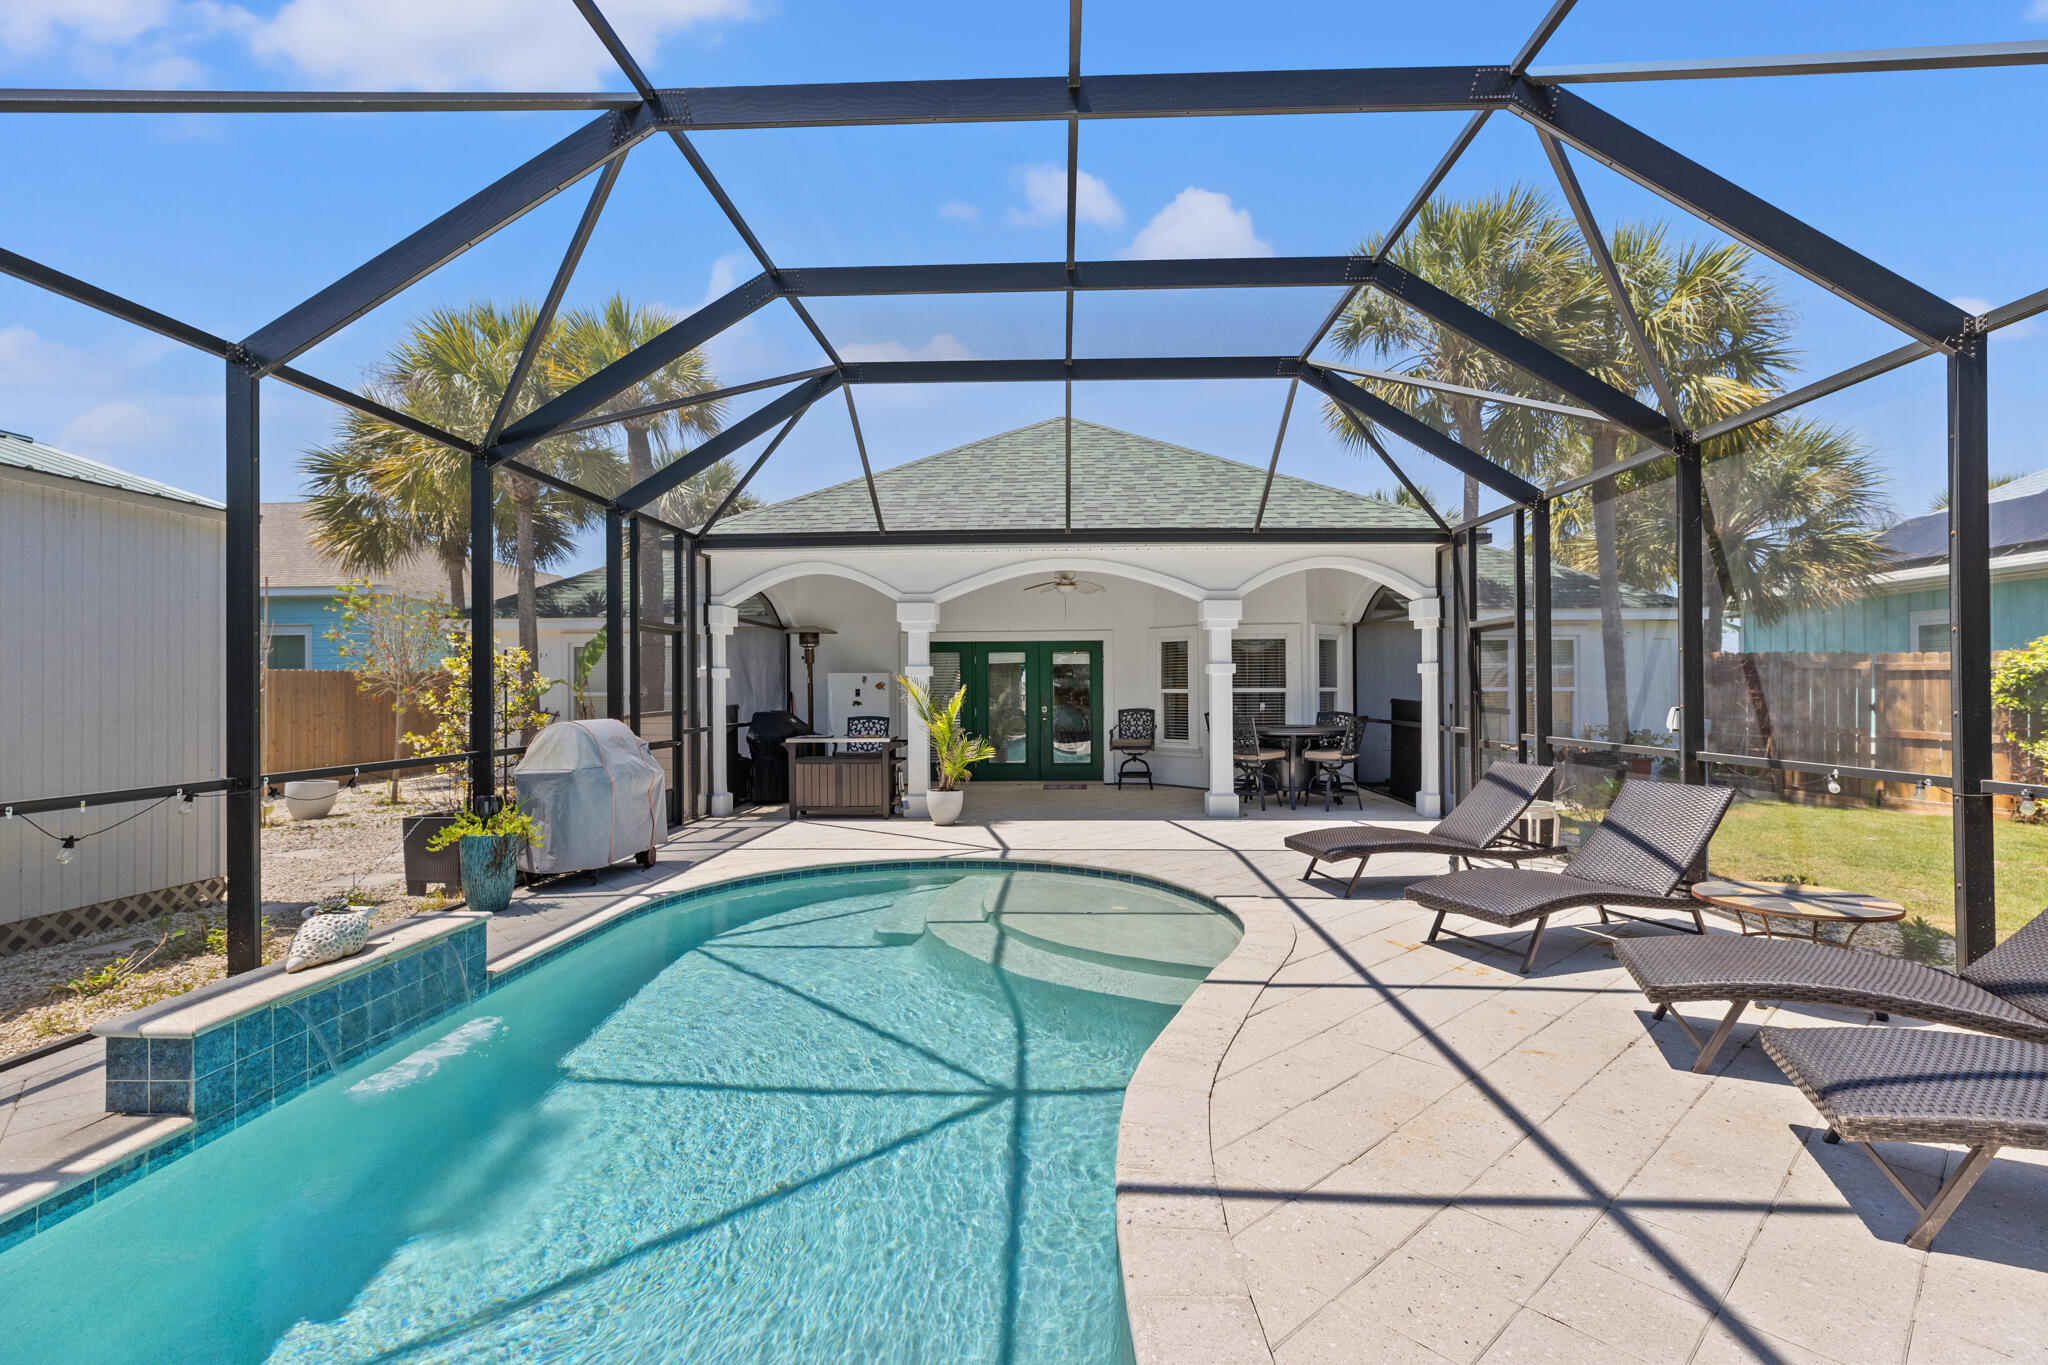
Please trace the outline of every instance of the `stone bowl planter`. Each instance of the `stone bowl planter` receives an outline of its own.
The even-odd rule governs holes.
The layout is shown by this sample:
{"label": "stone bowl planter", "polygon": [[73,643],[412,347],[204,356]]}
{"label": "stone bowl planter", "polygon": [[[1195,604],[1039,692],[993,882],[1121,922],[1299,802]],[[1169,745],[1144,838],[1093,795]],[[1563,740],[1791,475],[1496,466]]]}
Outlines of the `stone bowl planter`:
{"label": "stone bowl planter", "polygon": [[933,823],[941,826],[953,824],[960,816],[964,800],[964,791],[957,789],[949,791],[930,790],[926,798],[928,812]]}
{"label": "stone bowl planter", "polygon": [[340,788],[340,781],[329,779],[314,779],[289,782],[282,787],[282,794],[288,811],[294,821],[320,819],[328,815],[337,799]]}
{"label": "stone bowl planter", "polygon": [[483,913],[500,913],[509,907],[516,878],[518,855],[522,840],[515,836],[466,835],[457,840],[464,898],[468,909]]}

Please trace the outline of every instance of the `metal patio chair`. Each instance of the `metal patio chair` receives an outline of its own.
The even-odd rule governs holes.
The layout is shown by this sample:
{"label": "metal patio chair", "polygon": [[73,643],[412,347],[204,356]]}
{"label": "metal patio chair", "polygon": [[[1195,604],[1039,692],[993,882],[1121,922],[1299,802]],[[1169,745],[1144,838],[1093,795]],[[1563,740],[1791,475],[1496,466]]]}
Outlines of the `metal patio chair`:
{"label": "metal patio chair", "polygon": [[1362,811],[1362,802],[1352,784],[1345,779],[1345,774],[1358,760],[1359,719],[1354,713],[1324,711],[1317,714],[1316,724],[1334,726],[1334,732],[1327,741],[1304,751],[1302,756],[1314,769],[1312,786],[1321,785],[1326,811],[1330,810],[1333,794],[1340,805],[1345,793],[1349,792]]}
{"label": "metal patio chair", "polygon": [[1126,774],[1135,765],[1146,779],[1149,791],[1154,785],[1148,757],[1156,743],[1156,712],[1150,708],[1124,708],[1118,710],[1115,726],[1110,742],[1111,753],[1123,755],[1116,771],[1115,785],[1119,790],[1124,785]]}
{"label": "metal patio chair", "polygon": [[[1454,913],[1509,928],[1535,924],[1519,971],[1529,973],[1551,916],[1570,908],[1596,907],[1604,924],[1612,917],[1656,923],[1688,933],[1705,935],[1700,901],[1674,890],[1694,872],[1733,795],[1733,789],[1643,780],[1625,782],[1601,823],[1572,857],[1564,873],[1509,868],[1466,870],[1414,883],[1405,897],[1437,912],[1427,941],[1444,934],[1490,947],[1498,946],[1443,927],[1445,916]],[[1672,925],[1616,908],[1673,910],[1691,917],[1691,927]]]}

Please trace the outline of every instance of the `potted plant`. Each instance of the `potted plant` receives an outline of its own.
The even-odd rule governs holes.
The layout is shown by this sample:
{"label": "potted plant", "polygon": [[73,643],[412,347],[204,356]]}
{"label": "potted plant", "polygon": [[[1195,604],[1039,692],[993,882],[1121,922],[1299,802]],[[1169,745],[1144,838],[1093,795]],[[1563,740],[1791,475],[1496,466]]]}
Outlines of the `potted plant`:
{"label": "potted plant", "polygon": [[927,796],[927,808],[934,825],[949,825],[959,818],[964,800],[964,784],[971,779],[971,764],[992,759],[996,751],[988,741],[967,731],[958,718],[966,690],[958,690],[944,706],[935,705],[924,688],[910,678],[898,677],[907,698],[928,729],[936,766],[936,784]]}
{"label": "potted plant", "polygon": [[427,842],[429,850],[438,852],[454,845],[458,850],[461,880],[468,908],[487,913],[500,913],[508,907],[514,886],[519,853],[523,848],[540,844],[544,830],[512,800],[485,814],[466,809],[454,816],[449,824]]}

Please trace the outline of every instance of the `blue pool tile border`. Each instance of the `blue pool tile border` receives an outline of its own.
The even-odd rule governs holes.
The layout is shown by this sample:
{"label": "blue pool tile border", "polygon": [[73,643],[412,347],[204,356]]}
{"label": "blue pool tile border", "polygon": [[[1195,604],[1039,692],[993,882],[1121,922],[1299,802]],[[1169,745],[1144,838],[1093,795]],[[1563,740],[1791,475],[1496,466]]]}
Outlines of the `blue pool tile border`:
{"label": "blue pool tile border", "polygon": [[[992,869],[1059,873],[1147,886],[1199,903],[1242,926],[1242,921],[1213,898],[1150,875],[1032,860],[956,859],[865,860],[823,864],[727,879],[665,894],[561,940],[513,967],[494,971],[487,965],[487,928],[482,920],[282,1005],[266,1006],[188,1039],[107,1038],[109,1105],[116,1085],[152,1087],[161,1083],[188,1100],[204,1093],[210,1111],[187,1125],[34,1204],[0,1217],[0,1254],[267,1112],[332,1075],[332,1068],[308,1036],[309,1027],[333,1026],[336,1037],[350,1040],[336,1059],[347,1065],[461,1007],[461,997],[435,1008],[424,1005],[425,978],[421,963],[396,972],[396,965],[444,942],[453,946],[472,1000],[503,986],[558,956],[649,913],[754,887],[845,873]],[[372,1003],[395,996],[402,1004],[386,1007],[382,1032],[368,1027]],[[166,1073],[150,1071],[150,1051],[159,1044],[186,1044],[162,1048]],[[389,1022],[392,1012],[408,1001],[417,1006],[407,1022]],[[117,1044],[141,1044],[119,1049],[123,1079],[113,1079]],[[295,1047],[305,1050],[305,1065],[291,1067]],[[258,1014],[271,1016],[242,1033],[242,1025]],[[193,1066],[206,1068],[195,1080]]]}

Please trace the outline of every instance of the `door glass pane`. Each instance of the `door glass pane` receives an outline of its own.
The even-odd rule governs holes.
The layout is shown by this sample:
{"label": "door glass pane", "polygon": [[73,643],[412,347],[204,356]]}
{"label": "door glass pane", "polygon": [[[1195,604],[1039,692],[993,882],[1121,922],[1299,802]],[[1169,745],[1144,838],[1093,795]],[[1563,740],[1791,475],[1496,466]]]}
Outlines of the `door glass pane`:
{"label": "door glass pane", "polygon": [[[945,707],[964,685],[962,658],[959,652],[934,650],[930,656],[933,674],[929,684],[929,698],[935,707]],[[932,762],[938,761],[935,748],[930,757]],[[964,702],[962,720],[966,721]]]}
{"label": "door glass pane", "polygon": [[1484,635],[1478,641],[1477,676],[1482,738],[1492,742],[1509,742],[1508,712],[1511,642],[1505,635]]}
{"label": "door glass pane", "polygon": [[992,652],[987,655],[987,699],[989,738],[996,751],[995,763],[1021,765],[1027,760],[1027,737],[1026,654],[1021,651]]}
{"label": "door glass pane", "polygon": [[1079,765],[1093,762],[1093,706],[1091,657],[1088,651],[1056,651],[1052,651],[1052,762],[1056,765]]}

